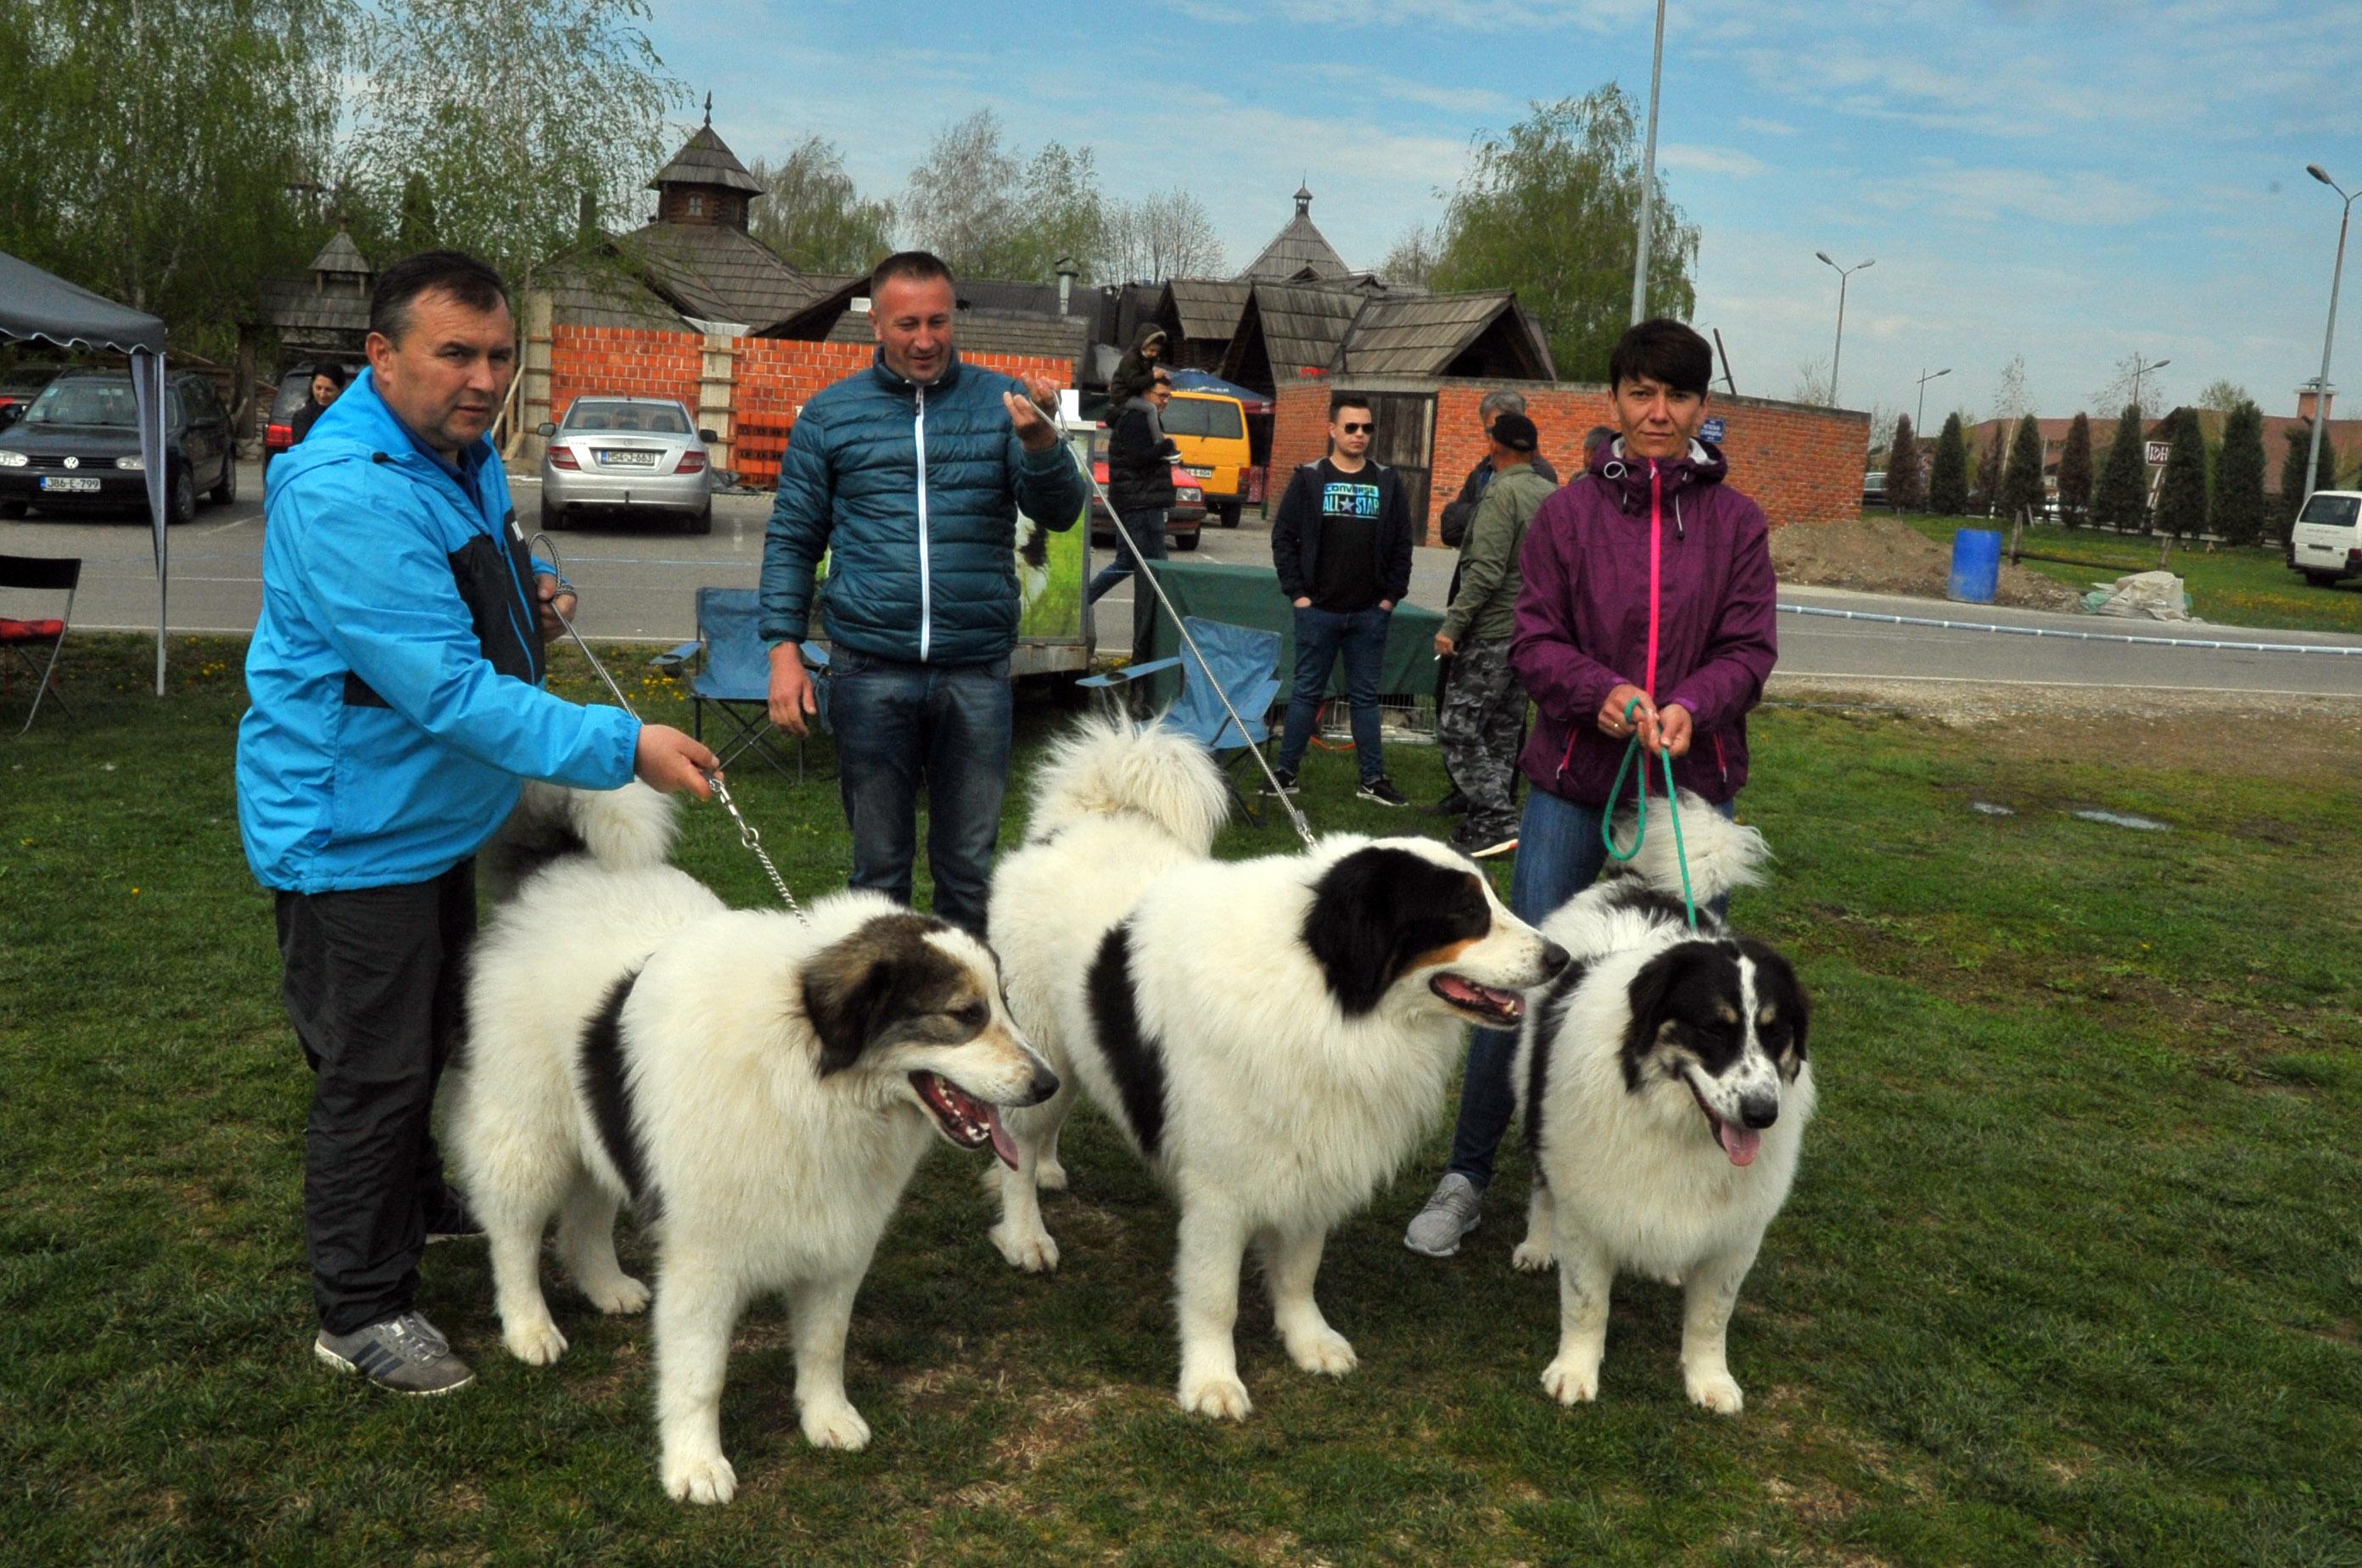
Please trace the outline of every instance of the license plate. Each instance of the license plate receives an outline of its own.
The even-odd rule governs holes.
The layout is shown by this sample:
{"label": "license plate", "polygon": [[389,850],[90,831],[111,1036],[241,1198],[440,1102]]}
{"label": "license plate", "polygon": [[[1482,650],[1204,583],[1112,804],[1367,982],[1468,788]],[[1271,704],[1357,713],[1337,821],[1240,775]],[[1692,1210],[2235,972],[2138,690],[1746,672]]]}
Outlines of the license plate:
{"label": "license plate", "polygon": [[94,477],[75,477],[44,476],[40,481],[41,491],[57,492],[98,492],[102,487],[100,480]]}
{"label": "license plate", "polygon": [[1210,467],[1187,466],[1185,471],[1200,480],[1211,480],[1215,470]]}
{"label": "license plate", "polygon": [[655,467],[658,454],[648,451],[621,450],[601,450],[597,455],[602,465],[613,466]]}

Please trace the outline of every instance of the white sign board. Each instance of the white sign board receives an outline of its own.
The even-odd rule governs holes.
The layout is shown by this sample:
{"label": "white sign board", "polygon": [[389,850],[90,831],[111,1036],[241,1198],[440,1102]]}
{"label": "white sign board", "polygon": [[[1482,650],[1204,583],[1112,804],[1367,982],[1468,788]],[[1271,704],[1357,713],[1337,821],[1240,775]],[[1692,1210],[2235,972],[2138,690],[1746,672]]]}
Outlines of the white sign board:
{"label": "white sign board", "polygon": [[2161,467],[2167,463],[2169,453],[2169,442],[2149,441],[2146,443],[2146,462],[2151,467]]}

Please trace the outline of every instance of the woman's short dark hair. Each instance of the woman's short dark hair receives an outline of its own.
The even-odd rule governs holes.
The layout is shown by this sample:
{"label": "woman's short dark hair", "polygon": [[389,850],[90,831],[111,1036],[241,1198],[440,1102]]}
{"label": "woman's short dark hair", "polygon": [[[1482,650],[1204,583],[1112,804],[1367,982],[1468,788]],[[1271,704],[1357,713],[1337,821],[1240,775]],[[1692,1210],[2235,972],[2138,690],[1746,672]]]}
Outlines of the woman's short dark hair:
{"label": "woman's short dark hair", "polygon": [[413,254],[392,264],[377,280],[370,299],[369,330],[398,345],[410,327],[414,302],[422,293],[441,291],[469,309],[487,313],[506,304],[505,285],[496,270],[478,258],[456,249],[435,249]]}
{"label": "woman's short dark hair", "polygon": [[1366,412],[1371,410],[1372,404],[1367,394],[1345,390],[1332,391],[1329,404],[1329,420],[1333,424],[1341,412],[1348,408],[1358,408]]}
{"label": "woman's short dark hair", "polygon": [[888,281],[902,279],[921,283],[941,282],[955,290],[955,282],[948,266],[933,253],[922,250],[911,250],[892,254],[880,260],[873,270],[869,282],[869,295],[873,301]]}
{"label": "woman's short dark hair", "polygon": [[1655,318],[1631,326],[1620,337],[1610,356],[1609,373],[1611,391],[1628,379],[1649,378],[1677,391],[1704,395],[1709,392],[1713,361],[1712,350],[1706,340],[1685,324],[1668,318]]}
{"label": "woman's short dark hair", "polygon": [[347,380],[346,372],[340,365],[331,362],[325,362],[314,365],[311,374],[314,379],[329,379],[333,384],[340,388],[346,385]]}

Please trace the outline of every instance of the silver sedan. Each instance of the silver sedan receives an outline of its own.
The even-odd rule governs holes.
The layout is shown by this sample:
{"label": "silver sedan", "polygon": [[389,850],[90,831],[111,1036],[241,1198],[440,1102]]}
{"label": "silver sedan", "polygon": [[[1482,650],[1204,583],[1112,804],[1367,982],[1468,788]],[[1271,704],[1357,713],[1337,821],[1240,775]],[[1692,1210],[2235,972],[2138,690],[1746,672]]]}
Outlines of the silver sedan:
{"label": "silver sedan", "polygon": [[565,526],[570,514],[593,511],[652,514],[682,524],[690,534],[709,535],[712,525],[712,469],[705,443],[717,437],[695,428],[685,407],[675,399],[592,394],[575,398],[562,422],[538,426],[548,444],[540,466],[542,525],[552,530]]}

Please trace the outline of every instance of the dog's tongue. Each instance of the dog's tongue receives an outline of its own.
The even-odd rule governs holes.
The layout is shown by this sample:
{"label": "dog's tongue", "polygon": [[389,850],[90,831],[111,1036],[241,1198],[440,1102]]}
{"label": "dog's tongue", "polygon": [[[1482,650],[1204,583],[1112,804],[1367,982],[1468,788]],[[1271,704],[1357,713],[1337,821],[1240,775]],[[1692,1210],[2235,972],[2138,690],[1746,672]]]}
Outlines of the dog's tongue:
{"label": "dog's tongue", "polygon": [[1750,1164],[1759,1154],[1761,1138],[1760,1131],[1732,1124],[1716,1119],[1715,1125],[1718,1140],[1734,1166],[1745,1166]]}
{"label": "dog's tongue", "polygon": [[1019,1165],[1018,1152],[1012,1138],[1004,1126],[996,1108],[988,1104],[982,1104],[981,1108],[990,1130],[991,1145],[997,1157],[1011,1170],[1017,1169]]}

